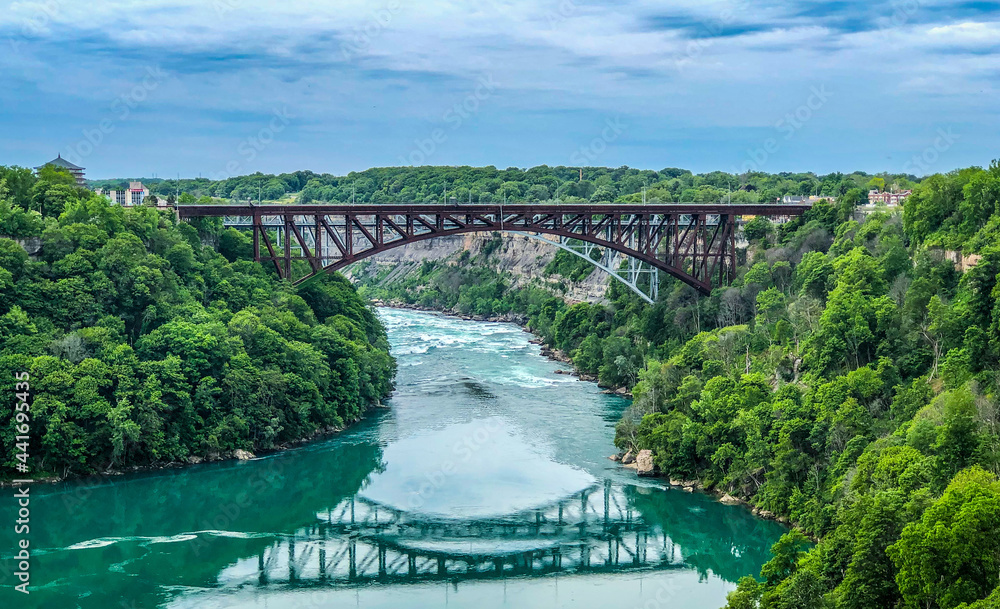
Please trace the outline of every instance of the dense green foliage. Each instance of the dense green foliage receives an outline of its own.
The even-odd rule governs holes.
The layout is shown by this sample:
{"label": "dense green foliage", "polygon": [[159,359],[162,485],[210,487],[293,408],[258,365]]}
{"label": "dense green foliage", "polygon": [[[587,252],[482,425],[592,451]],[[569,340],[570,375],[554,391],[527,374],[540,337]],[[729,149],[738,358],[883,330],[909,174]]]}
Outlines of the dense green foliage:
{"label": "dense green foliage", "polygon": [[[582,281],[591,275],[596,268],[593,264],[582,258],[564,250],[559,250],[554,257],[545,267],[544,272],[550,275],[554,274],[559,275],[571,281],[576,282]],[[601,254],[599,250],[595,249],[591,254],[592,260],[600,260]]]}
{"label": "dense green foliage", "polygon": [[[988,169],[973,168],[930,177],[917,185],[902,214],[877,212],[855,221],[856,193],[845,192],[830,203],[818,204],[802,218],[780,226],[756,220],[746,235],[752,242],[736,283],[702,299],[686,286],[663,281],[660,302],[648,307],[612,282],[608,304],[566,304],[539,293],[519,297],[534,288],[504,291],[504,280],[481,262],[429,270],[425,288],[400,290],[429,304],[454,304],[463,291],[467,310],[490,309],[493,302],[529,315],[529,325],[550,344],[570,354],[578,370],[599,375],[602,383],[632,387],[634,403],[618,426],[616,442],[621,448],[649,448],[663,473],[730,493],[797,526],[773,548],[774,556],[757,578],[746,577],[730,597],[730,607],[901,607],[942,608],[995,606],[1000,595],[1000,412],[996,398],[1000,349],[1000,168],[996,162]],[[465,282],[493,286],[488,299],[478,301]],[[802,532],[820,540],[811,549]]]}
{"label": "dense green foliage", "polygon": [[[105,469],[179,460],[243,449],[267,449],[351,422],[390,391],[394,367],[381,323],[343,277],[325,277],[297,291],[248,257],[228,259],[203,243],[221,240],[215,232],[175,221],[173,214],[148,207],[123,208],[65,182],[65,175],[33,175],[5,168],[0,173],[21,180],[13,189],[0,177],[0,267],[0,387],[7,396],[14,396],[14,373],[29,372],[32,398],[30,437],[32,474],[84,474]],[[0,445],[11,447],[16,434],[13,398],[0,407]],[[13,471],[12,449],[4,452],[5,471]],[[5,236],[18,238],[38,253],[30,257],[22,244]]]}
{"label": "dense green foliage", "polygon": [[[785,195],[849,196],[854,202],[861,202],[869,189],[893,186],[908,188],[918,179],[914,176],[882,174],[874,177],[862,172],[847,174],[836,173],[820,176],[810,173],[769,174],[757,172],[740,175],[717,172],[695,175],[686,170],[671,168],[655,171],[627,168],[585,167],[581,168],[538,166],[531,169],[483,167],[399,167],[375,168],[340,176],[302,171],[277,175],[254,174],[217,180],[195,179],[146,181],[152,193],[168,200],[179,193],[181,203],[193,203],[202,197],[239,201],[245,200],[316,202],[439,202],[445,199],[461,202],[609,201],[642,202],[644,186],[648,202],[713,202],[725,199],[737,202],[769,202]],[[123,180],[104,180],[91,185],[118,188],[128,184]]]}

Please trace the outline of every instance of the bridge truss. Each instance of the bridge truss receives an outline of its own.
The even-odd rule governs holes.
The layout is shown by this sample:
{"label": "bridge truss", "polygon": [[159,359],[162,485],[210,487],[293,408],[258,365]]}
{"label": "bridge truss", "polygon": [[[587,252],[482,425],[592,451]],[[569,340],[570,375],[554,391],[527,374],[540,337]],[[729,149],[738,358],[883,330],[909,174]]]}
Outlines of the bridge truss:
{"label": "bridge truss", "polygon": [[[271,263],[280,277],[299,283],[316,274],[338,270],[372,255],[415,242],[444,236],[477,232],[515,232],[542,239],[591,261],[650,301],[655,301],[658,281],[652,278],[658,270],[675,277],[706,294],[715,286],[729,283],[735,274],[737,221],[742,215],[797,216],[807,210],[808,206],[779,205],[579,204],[455,205],[415,204],[367,204],[363,205],[302,205],[288,206],[190,205],[177,207],[179,218],[223,217],[225,225],[252,231],[254,260]],[[306,261],[309,270],[298,277],[293,276],[293,261]],[[596,261],[593,247],[602,250]]]}
{"label": "bridge truss", "polygon": [[422,517],[362,498],[351,498],[328,510],[318,513],[316,524],[274,541],[253,557],[246,557],[220,577],[231,585],[282,585],[311,586],[364,585],[442,580],[457,581],[558,573],[609,572],[643,569],[677,569],[686,567],[682,549],[657,526],[650,525],[635,511],[621,489],[606,483],[602,491],[598,485],[548,506],[499,518],[462,521]]}

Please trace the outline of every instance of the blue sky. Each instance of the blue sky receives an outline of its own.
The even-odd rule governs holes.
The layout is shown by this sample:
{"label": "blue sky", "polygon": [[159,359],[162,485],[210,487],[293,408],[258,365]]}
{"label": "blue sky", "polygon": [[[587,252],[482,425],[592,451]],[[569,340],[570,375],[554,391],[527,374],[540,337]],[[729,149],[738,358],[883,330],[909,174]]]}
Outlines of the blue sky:
{"label": "blue sky", "polygon": [[87,168],[88,177],[222,176],[303,169],[340,174],[369,167],[405,164],[527,166],[542,164],[689,168],[695,171],[908,171],[917,175],[988,163],[1000,155],[1000,2],[723,0],[678,2],[559,0],[387,0],[323,2],[300,0],[44,0],[0,3],[0,164],[37,165],[60,153]]}

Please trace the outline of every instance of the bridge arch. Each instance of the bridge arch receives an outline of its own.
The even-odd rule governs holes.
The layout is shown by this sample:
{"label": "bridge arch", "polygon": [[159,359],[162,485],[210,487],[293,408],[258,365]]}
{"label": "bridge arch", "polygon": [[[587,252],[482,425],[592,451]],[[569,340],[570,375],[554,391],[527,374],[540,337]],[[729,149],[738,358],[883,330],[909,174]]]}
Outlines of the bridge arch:
{"label": "bridge arch", "polygon": [[[607,249],[675,277],[706,294],[714,287],[731,280],[735,271],[736,221],[742,215],[796,216],[809,207],[786,205],[680,205],[676,204],[500,205],[368,204],[364,205],[233,206],[193,205],[177,207],[179,218],[225,217],[228,225],[252,230],[254,259],[273,263],[280,277],[299,283],[321,272],[332,272],[389,249],[442,236],[484,232],[514,232],[539,237],[562,248],[570,239]],[[293,260],[307,261],[312,271],[302,277],[293,277]]]}

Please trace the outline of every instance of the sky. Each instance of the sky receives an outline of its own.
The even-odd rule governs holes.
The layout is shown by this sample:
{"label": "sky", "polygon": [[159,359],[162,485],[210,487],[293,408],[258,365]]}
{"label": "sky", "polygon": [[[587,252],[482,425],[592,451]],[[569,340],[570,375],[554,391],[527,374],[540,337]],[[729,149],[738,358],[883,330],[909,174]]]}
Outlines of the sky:
{"label": "sky", "polygon": [[305,169],[341,175],[371,167],[408,165],[581,166],[680,167],[697,171],[905,172],[921,175],[986,164],[1000,155],[1000,2],[747,0],[653,2],[644,0],[388,0],[321,2],[305,0],[55,0],[0,2],[0,165],[36,166],[60,155],[87,168],[87,177],[224,177]]}

